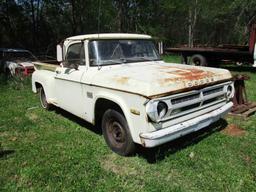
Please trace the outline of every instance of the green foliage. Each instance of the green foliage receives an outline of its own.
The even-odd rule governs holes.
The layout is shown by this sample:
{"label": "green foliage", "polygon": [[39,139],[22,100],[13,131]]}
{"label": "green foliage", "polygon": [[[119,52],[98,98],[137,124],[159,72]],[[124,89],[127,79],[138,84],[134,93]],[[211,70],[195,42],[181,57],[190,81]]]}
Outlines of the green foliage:
{"label": "green foliage", "polygon": [[[89,0],[23,0],[17,1],[13,0],[7,1],[1,0],[0,5],[0,42],[1,46],[12,47],[21,47],[45,54],[55,56],[55,45],[64,38],[69,36],[83,34],[103,32],[119,32],[142,33],[149,34],[164,40],[172,46],[179,44],[187,44],[191,40],[196,44],[225,44],[229,43],[233,44],[238,43],[243,44],[247,43],[248,35],[248,30],[247,25],[256,14],[255,8],[256,4],[256,0],[238,0],[232,1],[224,0],[193,0],[189,1],[167,0],[99,0],[95,1]],[[191,33],[188,32],[191,28]]]}
{"label": "green foliage", "polygon": [[0,74],[0,86],[4,86],[8,85],[9,87],[9,88],[17,90],[27,89],[25,88],[29,85],[31,85],[31,77],[25,77],[21,74],[22,75],[16,75],[13,77],[7,76],[3,74]]}
{"label": "green foliage", "polygon": [[20,76],[16,76],[14,77],[10,77],[12,78],[8,79],[8,83],[9,87],[16,90],[20,90],[25,89],[25,85],[30,85],[31,79],[32,78]]}

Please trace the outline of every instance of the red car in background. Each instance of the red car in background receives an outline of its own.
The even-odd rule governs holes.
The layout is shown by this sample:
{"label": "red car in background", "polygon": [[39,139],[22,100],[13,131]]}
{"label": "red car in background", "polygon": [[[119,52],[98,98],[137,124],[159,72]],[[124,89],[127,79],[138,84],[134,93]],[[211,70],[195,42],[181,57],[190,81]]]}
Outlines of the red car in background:
{"label": "red car in background", "polygon": [[34,71],[34,66],[32,62],[37,60],[37,59],[30,51],[22,49],[14,49],[0,48],[0,71],[5,74],[9,76],[13,76],[20,75],[27,76],[31,75]]}

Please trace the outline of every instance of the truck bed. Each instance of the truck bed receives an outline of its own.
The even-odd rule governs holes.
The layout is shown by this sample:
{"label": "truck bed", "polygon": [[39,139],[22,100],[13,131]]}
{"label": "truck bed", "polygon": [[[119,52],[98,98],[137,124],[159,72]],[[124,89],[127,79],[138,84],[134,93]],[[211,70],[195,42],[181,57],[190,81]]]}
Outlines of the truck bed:
{"label": "truck bed", "polygon": [[59,66],[59,62],[55,61],[48,61],[47,63],[45,62],[33,62],[34,66],[35,66],[35,70],[42,70],[55,71],[58,66]]}

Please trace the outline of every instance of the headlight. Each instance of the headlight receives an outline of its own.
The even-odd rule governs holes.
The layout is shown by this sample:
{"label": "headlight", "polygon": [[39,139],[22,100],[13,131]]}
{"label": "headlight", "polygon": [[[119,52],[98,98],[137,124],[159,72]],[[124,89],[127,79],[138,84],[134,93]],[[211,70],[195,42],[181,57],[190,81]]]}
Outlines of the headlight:
{"label": "headlight", "polygon": [[234,85],[232,84],[230,85],[228,85],[226,90],[226,94],[229,99],[232,99],[234,96],[234,91],[235,93],[234,89]]}
{"label": "headlight", "polygon": [[168,107],[166,103],[162,101],[152,101],[148,103],[147,103],[146,107],[146,111],[151,120],[155,122],[159,122],[167,113],[168,111]]}
{"label": "headlight", "polygon": [[167,104],[163,102],[159,102],[157,106],[157,113],[159,118],[162,119],[166,114],[168,110],[168,108]]}

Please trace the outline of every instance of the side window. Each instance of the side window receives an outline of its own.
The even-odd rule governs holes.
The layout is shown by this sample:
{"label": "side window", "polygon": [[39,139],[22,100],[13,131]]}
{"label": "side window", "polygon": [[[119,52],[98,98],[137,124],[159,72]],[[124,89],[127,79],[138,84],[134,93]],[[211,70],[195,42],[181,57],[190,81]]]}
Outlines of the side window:
{"label": "side window", "polygon": [[66,59],[67,65],[75,64],[80,65],[85,65],[85,59],[84,48],[84,44],[82,43],[78,43],[74,44],[70,46],[69,47],[66,55]]}

